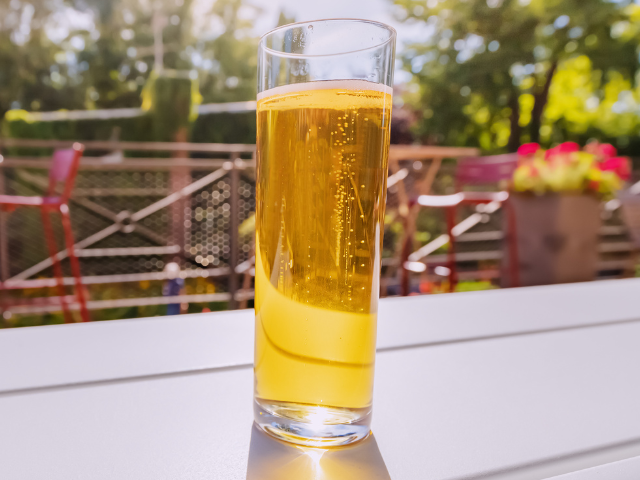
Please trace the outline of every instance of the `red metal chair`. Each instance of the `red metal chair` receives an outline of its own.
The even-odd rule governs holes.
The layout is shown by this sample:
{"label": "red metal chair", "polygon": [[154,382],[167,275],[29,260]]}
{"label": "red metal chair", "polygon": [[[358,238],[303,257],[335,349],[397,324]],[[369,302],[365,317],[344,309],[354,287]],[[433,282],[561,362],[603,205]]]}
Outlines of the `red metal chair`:
{"label": "red metal chair", "polygon": [[[509,273],[512,286],[519,286],[518,263],[518,256],[516,243],[515,220],[514,211],[509,201],[509,193],[505,191],[495,192],[465,192],[461,192],[451,195],[422,195],[415,201],[421,206],[446,209],[446,216],[447,232],[449,237],[447,263],[450,273],[449,281],[450,291],[454,291],[458,281],[455,257],[454,235],[453,231],[456,224],[457,207],[461,205],[476,205],[497,202],[504,206],[507,217],[507,235],[509,264]],[[466,185],[479,185],[494,184],[511,179],[514,171],[517,167],[518,154],[508,154],[495,156],[463,158],[459,160],[456,171],[456,186],[459,191]]]}
{"label": "red metal chair", "polygon": [[84,146],[75,142],[71,149],[56,150],[53,155],[52,163],[49,173],[49,184],[45,197],[0,195],[0,210],[11,211],[18,207],[35,207],[40,209],[43,223],[46,241],[50,256],[65,320],[68,324],[73,322],[65,294],[62,269],[58,256],[56,242],[49,215],[54,212],[59,212],[61,220],[67,252],[69,257],[72,274],[74,278],[76,298],[80,306],[81,321],[86,322],[90,320],[86,304],[85,294],[82,282],[79,263],[74,250],[74,241],[69,214],[68,200],[71,194],[81,158],[84,150]]}
{"label": "red metal chair", "polygon": [[466,157],[458,160],[456,168],[456,175],[455,182],[457,191],[462,191],[463,187],[467,185],[480,185],[497,184],[502,181],[510,181],[517,166],[518,158],[518,154],[505,154],[499,155],[480,157]]}

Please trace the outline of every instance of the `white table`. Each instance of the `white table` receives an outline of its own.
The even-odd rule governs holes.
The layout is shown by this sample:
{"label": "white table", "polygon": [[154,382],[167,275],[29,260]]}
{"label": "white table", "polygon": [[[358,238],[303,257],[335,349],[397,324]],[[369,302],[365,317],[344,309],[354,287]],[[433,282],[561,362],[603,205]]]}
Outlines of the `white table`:
{"label": "white table", "polygon": [[252,428],[252,387],[253,311],[245,311],[8,330],[0,331],[0,480],[135,479],[359,480],[404,480],[465,478],[538,479],[563,475],[558,480],[640,479],[640,280],[621,280],[583,284],[395,299],[381,301],[372,438],[354,447],[327,451],[304,451],[270,439]]}

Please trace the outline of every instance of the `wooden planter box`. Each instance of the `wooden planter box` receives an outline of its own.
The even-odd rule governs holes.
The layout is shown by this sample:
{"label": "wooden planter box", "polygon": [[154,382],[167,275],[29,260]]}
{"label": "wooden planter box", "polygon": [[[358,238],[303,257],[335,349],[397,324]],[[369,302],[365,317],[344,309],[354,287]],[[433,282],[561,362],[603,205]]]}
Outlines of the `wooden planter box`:
{"label": "wooden planter box", "polygon": [[[520,286],[530,286],[589,281],[595,279],[597,272],[599,233],[601,225],[600,202],[595,196],[583,194],[549,194],[541,196],[514,193],[509,198],[514,210]],[[503,264],[506,267],[510,242],[506,241]],[[508,275],[502,275],[505,284],[511,281]]]}

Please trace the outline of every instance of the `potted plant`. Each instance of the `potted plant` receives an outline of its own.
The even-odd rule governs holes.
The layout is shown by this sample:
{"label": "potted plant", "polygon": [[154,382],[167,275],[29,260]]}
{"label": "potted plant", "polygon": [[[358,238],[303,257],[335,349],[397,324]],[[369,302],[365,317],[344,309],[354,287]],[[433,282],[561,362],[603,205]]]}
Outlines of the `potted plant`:
{"label": "potted plant", "polygon": [[613,196],[630,176],[630,162],[628,158],[618,157],[616,149],[609,144],[590,143],[582,150],[576,143],[568,142],[546,151],[542,150],[538,144],[525,144],[518,150],[518,166],[514,173],[510,200],[516,225],[515,232],[515,242],[519,261],[519,285],[526,286],[586,281],[593,280],[597,272],[599,233],[601,226],[600,204],[602,200]]}

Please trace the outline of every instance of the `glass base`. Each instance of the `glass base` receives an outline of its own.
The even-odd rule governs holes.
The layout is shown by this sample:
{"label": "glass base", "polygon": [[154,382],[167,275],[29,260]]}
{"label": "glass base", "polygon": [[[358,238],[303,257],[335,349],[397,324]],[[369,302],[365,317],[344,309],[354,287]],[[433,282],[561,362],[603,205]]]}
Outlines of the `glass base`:
{"label": "glass base", "polygon": [[370,433],[371,409],[352,409],[318,406],[281,402],[273,402],[255,398],[254,415],[256,424],[268,434],[281,440],[300,445],[312,447],[331,447],[347,445],[365,439]]}

